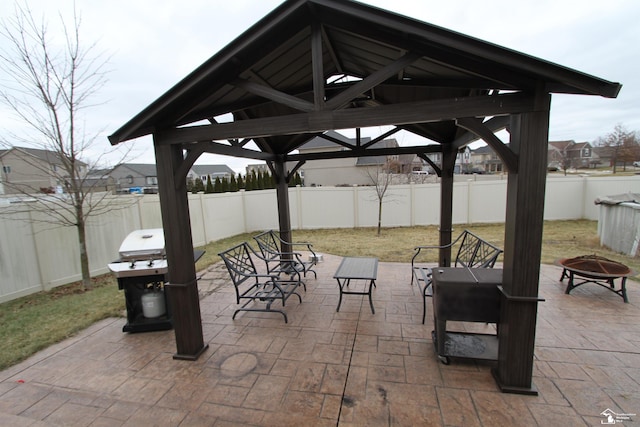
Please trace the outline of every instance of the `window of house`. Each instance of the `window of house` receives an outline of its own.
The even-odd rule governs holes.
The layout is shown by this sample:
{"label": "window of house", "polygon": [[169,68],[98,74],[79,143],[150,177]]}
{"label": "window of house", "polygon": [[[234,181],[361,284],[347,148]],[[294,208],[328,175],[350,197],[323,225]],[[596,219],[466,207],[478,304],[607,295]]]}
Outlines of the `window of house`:
{"label": "window of house", "polygon": [[128,184],[133,184],[134,180],[134,179],[132,175],[127,175],[125,179]]}
{"label": "window of house", "polygon": [[2,166],[3,173],[7,174],[11,172],[11,166]]}
{"label": "window of house", "polygon": [[157,185],[157,177],[155,176],[147,176],[146,179],[146,184],[149,185]]}
{"label": "window of house", "polygon": [[583,157],[590,157],[590,149],[589,147],[585,147],[583,150]]}

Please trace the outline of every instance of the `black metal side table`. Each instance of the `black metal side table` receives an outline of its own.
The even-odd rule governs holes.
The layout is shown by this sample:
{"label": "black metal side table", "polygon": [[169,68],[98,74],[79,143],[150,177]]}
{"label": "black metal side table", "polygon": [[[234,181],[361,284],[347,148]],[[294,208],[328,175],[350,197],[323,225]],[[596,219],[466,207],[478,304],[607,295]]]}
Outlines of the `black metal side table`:
{"label": "black metal side table", "polygon": [[[338,283],[340,292],[340,297],[336,312],[340,309],[343,294],[368,295],[372,313],[375,314],[372,298],[372,287],[376,286],[375,281],[377,277],[378,258],[352,257],[344,257],[334,276]],[[349,285],[351,280],[363,280],[368,282],[368,287],[365,283],[365,291],[357,291],[345,290]]]}

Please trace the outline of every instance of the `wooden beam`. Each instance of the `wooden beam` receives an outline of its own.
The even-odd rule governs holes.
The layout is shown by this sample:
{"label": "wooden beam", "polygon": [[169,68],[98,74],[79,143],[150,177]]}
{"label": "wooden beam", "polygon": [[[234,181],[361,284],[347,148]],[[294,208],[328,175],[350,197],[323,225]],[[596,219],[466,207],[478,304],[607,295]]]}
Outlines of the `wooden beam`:
{"label": "wooden beam", "polygon": [[384,156],[408,154],[417,154],[442,152],[442,146],[437,144],[432,145],[397,147],[374,149],[371,148],[365,149],[361,147],[350,150],[340,151],[323,152],[287,155],[285,161],[303,161],[329,159],[342,158],[363,157]]}
{"label": "wooden beam", "polygon": [[183,185],[186,189],[186,176],[196,160],[205,152],[206,148],[206,143],[202,142],[192,145],[186,149],[187,155],[184,159],[179,165],[174,173],[175,188],[181,188]]}
{"label": "wooden beam", "polygon": [[389,136],[390,136],[398,132],[403,129],[397,127],[390,130],[379,136],[367,143],[362,146],[363,148],[367,148],[370,146],[374,145],[374,144],[383,140]]}
{"label": "wooden beam", "polygon": [[292,248],[290,242],[292,242],[291,220],[288,184],[287,180],[286,167],[285,161],[281,157],[272,162],[271,162],[275,173],[276,181],[276,195],[278,212],[279,234],[281,239],[286,243],[281,243],[281,251],[289,255],[285,255],[284,258],[291,258]]}
{"label": "wooden beam", "polygon": [[321,27],[322,36],[323,44],[327,50],[338,73],[344,73],[344,68],[338,57],[331,41],[324,28],[325,27]]}
{"label": "wooden beam", "polygon": [[226,145],[212,141],[201,141],[196,143],[186,143],[182,144],[182,148],[186,150],[191,150],[194,146],[200,153],[199,155],[206,152],[207,153],[217,154],[235,157],[247,158],[266,161],[273,160],[275,156],[272,154],[259,151],[251,150],[237,146]]}
{"label": "wooden beam", "polygon": [[442,154],[441,186],[440,195],[440,212],[439,245],[444,247],[439,250],[439,266],[446,267],[451,266],[452,255],[451,254],[451,246],[447,246],[452,242],[453,220],[453,198],[454,176],[455,164],[457,156],[457,149],[450,144],[444,144]]}
{"label": "wooden beam", "polygon": [[168,267],[168,275],[171,281],[165,285],[173,320],[177,351],[174,355],[174,359],[189,360],[196,360],[209,347],[204,341],[193,250],[193,246],[186,186],[176,187],[174,180],[175,172],[183,161],[183,153],[179,146],[161,146],[154,144],[156,158],[158,185]]}
{"label": "wooden beam", "polygon": [[352,149],[356,147],[355,145],[345,142],[326,134],[322,133],[317,136],[328,141],[333,142],[338,145],[344,146],[345,148]]}
{"label": "wooden beam", "polygon": [[519,155],[519,172],[508,174],[503,273],[503,295],[501,300],[499,336],[499,350],[498,363],[494,375],[502,391],[515,393],[538,394],[532,382],[533,374],[536,322],[538,301],[542,240],[544,217],[545,188],[547,180],[548,135],[550,95],[545,93],[539,93],[538,106],[535,112],[513,116],[511,138],[512,149]]}
{"label": "wooden beam", "polygon": [[298,110],[306,112],[315,110],[314,104],[304,100],[261,84],[241,79],[237,79],[233,84],[238,88],[289,107]]}
{"label": "wooden beam", "polygon": [[407,53],[395,61],[370,75],[364,79],[346,89],[325,103],[328,109],[337,109],[342,107],[356,97],[390,78],[420,58],[418,54]]}
{"label": "wooden beam", "polygon": [[314,94],[314,108],[317,112],[325,109],[325,84],[324,71],[322,42],[322,28],[320,24],[315,21],[312,25],[311,45],[312,67],[313,88]]}
{"label": "wooden beam", "polygon": [[[497,132],[506,128],[509,126],[510,118],[509,116],[499,116],[497,117],[493,117],[484,123],[485,128],[486,127],[493,133]],[[472,132],[468,132],[453,141],[453,146],[458,149],[471,143],[479,139],[479,136]]]}
{"label": "wooden beam", "polygon": [[456,120],[456,125],[472,132],[478,136],[488,144],[497,154],[505,165],[508,171],[511,172],[517,173],[518,169],[518,156],[498,138],[494,134],[490,129],[483,124],[481,120],[474,118],[461,118]]}
{"label": "wooden beam", "polygon": [[480,117],[495,116],[533,111],[533,97],[523,93],[514,93],[496,96],[468,97],[439,100],[422,101],[409,103],[349,109],[344,110],[311,112],[284,116],[242,120],[236,122],[184,127],[159,131],[154,135],[158,144],[167,144],[186,143],[207,140],[224,140],[236,138],[256,138],[280,135],[323,132],[329,130],[358,128],[363,127],[434,122],[452,120],[462,117]]}
{"label": "wooden beam", "polygon": [[294,176],[297,171],[307,162],[304,161],[299,161],[289,173],[288,172],[287,179],[287,183],[290,183],[290,181]]}
{"label": "wooden beam", "polygon": [[427,162],[434,170],[437,176],[440,177],[442,176],[442,169],[431,160],[426,154],[422,153],[417,153],[418,157],[419,157]]}

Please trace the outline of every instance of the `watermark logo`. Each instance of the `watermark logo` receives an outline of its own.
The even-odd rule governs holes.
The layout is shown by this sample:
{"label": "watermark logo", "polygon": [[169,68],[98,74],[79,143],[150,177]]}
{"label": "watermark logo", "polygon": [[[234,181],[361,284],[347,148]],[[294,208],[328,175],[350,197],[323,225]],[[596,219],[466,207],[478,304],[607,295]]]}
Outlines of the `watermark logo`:
{"label": "watermark logo", "polygon": [[613,425],[617,423],[621,423],[625,421],[631,421],[633,416],[637,414],[619,414],[615,412],[608,408],[601,413],[602,416],[605,417],[605,420],[601,420],[601,425]]}

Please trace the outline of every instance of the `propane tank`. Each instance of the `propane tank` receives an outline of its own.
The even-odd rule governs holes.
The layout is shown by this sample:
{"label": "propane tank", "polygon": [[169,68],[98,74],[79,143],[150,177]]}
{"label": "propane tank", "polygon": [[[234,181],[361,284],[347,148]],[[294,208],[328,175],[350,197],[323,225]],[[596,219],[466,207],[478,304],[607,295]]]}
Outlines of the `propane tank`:
{"label": "propane tank", "polygon": [[144,317],[149,318],[156,318],[161,316],[165,314],[166,310],[164,298],[164,292],[161,290],[151,290],[146,292],[141,296],[142,308]]}

